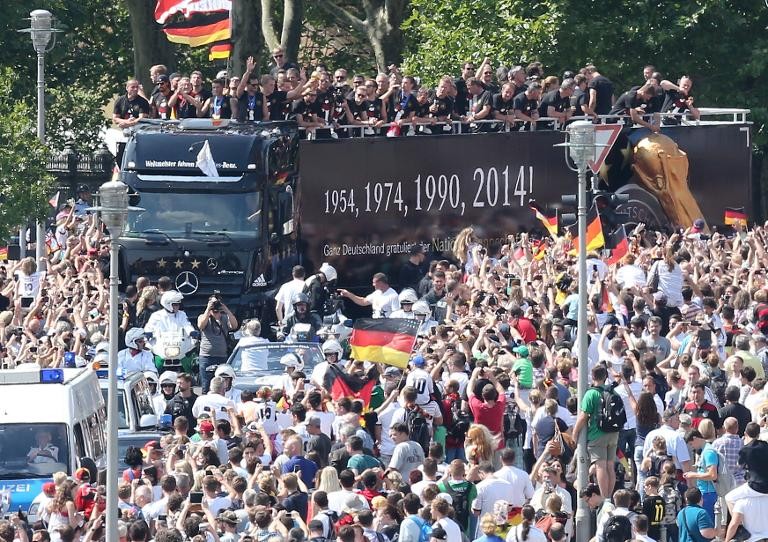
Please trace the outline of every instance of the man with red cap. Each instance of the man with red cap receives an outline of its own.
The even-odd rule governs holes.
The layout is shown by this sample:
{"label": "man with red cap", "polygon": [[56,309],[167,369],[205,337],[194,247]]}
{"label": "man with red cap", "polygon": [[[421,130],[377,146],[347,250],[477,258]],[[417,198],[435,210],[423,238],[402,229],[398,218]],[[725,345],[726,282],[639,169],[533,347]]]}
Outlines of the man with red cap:
{"label": "man with red cap", "polygon": [[83,512],[85,518],[90,518],[92,510],[96,503],[97,490],[90,484],[90,472],[86,469],[82,467],[76,470],[74,477],[79,484],[75,493],[74,502],[77,510]]}

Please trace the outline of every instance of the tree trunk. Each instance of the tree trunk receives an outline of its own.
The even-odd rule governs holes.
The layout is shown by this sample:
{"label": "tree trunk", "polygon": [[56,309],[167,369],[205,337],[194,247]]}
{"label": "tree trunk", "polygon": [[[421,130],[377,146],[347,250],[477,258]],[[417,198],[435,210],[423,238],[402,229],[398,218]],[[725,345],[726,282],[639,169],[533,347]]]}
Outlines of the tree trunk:
{"label": "tree trunk", "polygon": [[134,55],[134,74],[147,92],[154,88],[150,78],[149,70],[152,65],[163,64],[168,67],[169,73],[175,71],[175,49],[173,44],[168,41],[160,26],[154,19],[154,3],[146,0],[124,0],[129,13]]}
{"label": "tree trunk", "polygon": [[265,42],[270,51],[280,45],[280,40],[277,34],[274,22],[273,0],[261,0],[261,28]]}
{"label": "tree trunk", "polygon": [[245,60],[250,56],[254,56],[259,65],[259,56],[264,45],[262,33],[260,29],[261,5],[260,0],[237,0],[233,2],[232,21],[232,38],[233,42],[232,63],[232,73],[239,76],[245,71]]}
{"label": "tree trunk", "polygon": [[303,17],[303,5],[302,0],[285,0],[281,40],[281,45],[284,51],[286,61],[297,62],[301,32],[301,28]]}

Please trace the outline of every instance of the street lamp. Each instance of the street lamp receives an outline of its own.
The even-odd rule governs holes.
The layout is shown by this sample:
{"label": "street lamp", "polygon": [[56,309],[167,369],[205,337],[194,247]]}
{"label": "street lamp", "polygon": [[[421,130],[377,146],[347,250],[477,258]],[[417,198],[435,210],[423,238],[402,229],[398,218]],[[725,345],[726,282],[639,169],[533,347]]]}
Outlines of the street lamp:
{"label": "street lamp", "polygon": [[117,358],[118,346],[118,239],[124,229],[129,208],[128,187],[119,180],[105,182],[98,191],[100,206],[90,210],[99,211],[101,219],[108,229],[110,234],[109,309],[109,352],[107,414],[108,421],[107,466],[107,499],[106,540],[119,540],[118,525],[118,485],[117,474],[119,466],[118,457]]}
{"label": "street lamp", "polygon": [[[587,319],[588,287],[587,270],[587,194],[588,190],[586,174],[589,167],[589,161],[595,159],[595,125],[588,121],[577,121],[567,126],[568,141],[560,146],[566,146],[578,173],[578,201],[577,205],[578,227],[578,306],[577,329],[578,370],[578,387],[577,395],[581,402],[589,386],[588,364]],[[578,492],[586,487],[588,479],[589,461],[587,450],[587,432],[585,428],[580,434],[577,444],[577,478]],[[589,510],[585,499],[578,499],[576,518],[576,540],[582,541],[590,539],[591,522]]]}
{"label": "street lamp", "polygon": [[[31,34],[33,46],[37,54],[37,135],[41,143],[45,144],[45,80],[44,76],[45,64],[45,55],[55,44],[55,34],[62,31],[53,27],[54,17],[49,11],[40,9],[30,12],[30,27],[19,31]],[[36,258],[38,270],[45,270],[46,263],[45,256],[45,231],[43,222],[37,221],[36,226]],[[20,238],[23,253],[26,253],[26,231],[21,231]],[[53,43],[50,42],[53,36]]]}

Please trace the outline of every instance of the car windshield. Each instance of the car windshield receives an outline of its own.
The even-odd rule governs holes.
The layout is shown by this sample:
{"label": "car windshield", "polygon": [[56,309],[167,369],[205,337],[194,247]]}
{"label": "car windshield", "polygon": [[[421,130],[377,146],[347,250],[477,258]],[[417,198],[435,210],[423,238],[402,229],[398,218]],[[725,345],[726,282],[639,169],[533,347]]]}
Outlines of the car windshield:
{"label": "car windshield", "polygon": [[303,360],[305,373],[311,372],[312,368],[323,360],[321,351],[316,344],[266,344],[262,343],[253,345],[239,346],[235,349],[229,362],[236,373],[242,373],[255,371],[271,373],[283,373],[286,367],[280,363],[281,357],[289,353],[295,353]]}
{"label": "car windshield", "polygon": [[67,426],[62,423],[51,424],[37,423],[25,424],[0,424],[0,480],[39,478],[46,478],[59,471],[70,473],[69,451]]}
{"label": "car windshield", "polygon": [[139,235],[152,229],[167,234],[191,234],[195,232],[251,238],[257,237],[260,232],[261,194],[257,192],[239,193],[216,193],[215,197],[211,193],[143,192],[139,206],[145,210],[129,212],[126,230],[126,235]]}

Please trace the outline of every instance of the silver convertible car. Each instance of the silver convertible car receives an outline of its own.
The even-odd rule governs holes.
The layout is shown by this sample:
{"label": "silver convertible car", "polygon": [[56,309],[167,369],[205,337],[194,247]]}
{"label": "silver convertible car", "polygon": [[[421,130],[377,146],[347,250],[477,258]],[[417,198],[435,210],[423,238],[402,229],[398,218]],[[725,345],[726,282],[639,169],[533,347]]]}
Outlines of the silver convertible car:
{"label": "silver convertible car", "polygon": [[227,362],[234,370],[236,377],[234,383],[235,387],[242,390],[256,390],[265,386],[281,388],[283,377],[286,372],[286,365],[281,364],[281,358],[287,354],[296,354],[303,364],[302,372],[309,378],[315,366],[325,360],[319,344],[313,342],[283,343],[268,343],[264,342],[244,346],[239,345],[234,349]]}

